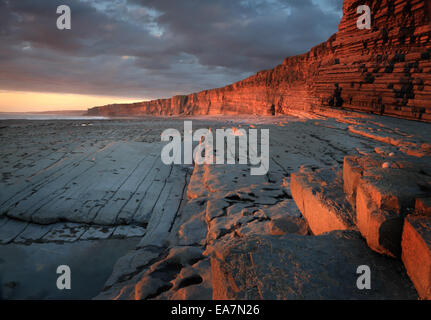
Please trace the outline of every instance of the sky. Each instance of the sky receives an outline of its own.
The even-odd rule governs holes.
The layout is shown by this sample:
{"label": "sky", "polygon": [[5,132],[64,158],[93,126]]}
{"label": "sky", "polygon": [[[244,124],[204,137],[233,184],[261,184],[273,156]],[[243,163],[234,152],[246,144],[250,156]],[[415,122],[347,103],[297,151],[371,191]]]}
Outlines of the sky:
{"label": "sky", "polygon": [[[169,97],[223,86],[243,79],[261,70],[272,68],[281,63],[285,57],[306,52],[312,47],[326,40],[337,31],[342,12],[342,0],[0,0],[0,112],[40,111],[68,109],[83,109],[110,103],[131,102]],[[56,23],[59,16],[56,12],[59,5],[68,5],[71,10],[72,30],[57,30]]]}

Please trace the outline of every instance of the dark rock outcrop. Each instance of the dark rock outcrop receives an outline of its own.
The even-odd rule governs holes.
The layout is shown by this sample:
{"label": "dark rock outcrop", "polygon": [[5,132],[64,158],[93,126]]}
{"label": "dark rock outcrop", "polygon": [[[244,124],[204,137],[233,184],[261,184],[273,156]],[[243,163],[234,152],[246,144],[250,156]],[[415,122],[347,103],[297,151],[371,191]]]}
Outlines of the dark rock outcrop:
{"label": "dark rock outcrop", "polygon": [[[431,46],[430,3],[424,0],[344,0],[343,17],[339,25],[339,30],[325,42],[313,48],[307,53],[285,59],[282,64],[271,70],[262,71],[244,80],[224,87],[181,96],[131,104],[119,104],[93,108],[88,111],[89,115],[119,116],[160,115],[253,114],[273,115],[296,109],[310,111],[325,109],[346,109],[427,121],[431,121]],[[359,16],[356,12],[358,5],[369,4],[372,14],[372,30],[358,30],[356,23]]]}

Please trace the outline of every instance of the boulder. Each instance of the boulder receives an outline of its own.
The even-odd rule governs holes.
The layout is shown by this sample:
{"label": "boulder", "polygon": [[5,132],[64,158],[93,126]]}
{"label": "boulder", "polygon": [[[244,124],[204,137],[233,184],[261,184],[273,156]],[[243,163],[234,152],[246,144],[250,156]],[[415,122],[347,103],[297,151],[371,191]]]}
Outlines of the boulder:
{"label": "boulder", "polygon": [[393,167],[385,169],[381,168],[367,170],[364,176],[360,179],[356,199],[356,206],[357,226],[371,248],[379,253],[386,254],[393,257],[400,257],[401,251],[401,238],[404,220],[407,214],[413,212],[415,205],[416,197],[426,196],[429,192],[427,186],[431,186],[431,182],[430,177],[404,168],[398,168]]}
{"label": "boulder", "polygon": [[330,169],[316,171],[305,171],[293,174],[291,178],[291,194],[302,214],[306,219],[312,232],[316,235],[336,230],[351,230],[355,229],[355,216],[353,208],[346,199],[339,174]]}
{"label": "boulder", "polygon": [[406,218],[404,226],[402,238],[402,260],[409,276],[417,290],[418,294],[421,299],[431,299],[431,217],[427,216],[411,215]]}

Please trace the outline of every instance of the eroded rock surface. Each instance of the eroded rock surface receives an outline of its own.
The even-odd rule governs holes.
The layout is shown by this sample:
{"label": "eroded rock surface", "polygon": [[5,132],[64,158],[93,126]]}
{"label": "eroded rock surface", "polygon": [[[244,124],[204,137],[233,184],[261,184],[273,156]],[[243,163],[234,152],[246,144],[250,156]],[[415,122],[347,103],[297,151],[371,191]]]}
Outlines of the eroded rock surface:
{"label": "eroded rock surface", "polygon": [[[352,231],[335,231],[329,234],[312,237],[306,237],[294,235],[276,236],[252,236],[245,239],[238,239],[225,246],[217,247],[211,259],[214,299],[332,299],[416,299],[416,294],[400,262],[389,259],[372,252],[365,244],[359,233]],[[361,265],[368,265],[373,272],[372,290],[358,290],[356,283],[357,279],[356,270]]]}
{"label": "eroded rock surface", "polygon": [[[265,239],[294,235],[299,243],[313,237],[311,227],[292,198],[292,174],[304,168],[311,179],[311,173],[322,173],[317,181],[325,181],[328,171],[335,182],[325,183],[330,187],[337,187],[326,196],[343,193],[341,169],[347,154],[359,158],[369,156],[389,157],[391,153],[405,155],[411,150],[424,152],[431,141],[430,126],[424,123],[413,123],[405,120],[352,113],[336,114],[300,112],[290,116],[191,117],[194,129],[203,128],[266,128],[270,130],[270,160],[268,173],[263,176],[250,176],[250,165],[168,166],[161,167],[157,163],[161,146],[160,133],[167,128],[183,129],[183,118],[149,118],[122,120],[93,121],[91,125],[82,126],[80,121],[12,121],[6,123],[0,133],[3,145],[0,159],[2,174],[0,182],[2,206],[0,222],[0,238],[3,246],[45,245],[55,245],[65,242],[75,245],[82,241],[103,241],[110,238],[139,237],[137,246],[118,260],[104,289],[96,298],[103,299],[212,299],[214,294],[211,259],[220,246],[226,248],[240,240],[245,242],[250,236]],[[87,202],[82,215],[65,209],[60,214],[63,221],[56,220],[52,205],[61,208],[60,192],[74,192],[74,200],[66,200],[72,203]],[[46,214],[29,203],[45,203],[47,218],[44,225],[30,219],[33,214],[20,214],[15,209],[26,204],[39,220]],[[89,180],[85,174],[77,175],[71,188],[62,177],[69,175],[75,177],[77,168],[88,168]],[[351,242],[353,251],[359,241],[345,241],[346,248]],[[41,133],[41,139],[34,139],[32,133],[36,130]],[[331,291],[322,291],[322,298],[332,296]],[[347,203],[354,209],[356,204],[346,197]],[[286,264],[286,269],[294,268],[294,264]],[[373,297],[387,297],[376,292]],[[360,134],[350,128],[361,128]],[[326,193],[322,184],[318,191]],[[351,277],[358,278],[354,269]],[[384,157],[384,162],[395,162]],[[145,186],[147,192],[138,191]],[[400,294],[395,287],[394,295]],[[146,162],[152,157],[155,162]],[[323,284],[325,274],[321,273]]]}
{"label": "eroded rock surface", "polygon": [[[356,230],[356,204],[344,193],[342,167],[346,154],[356,154],[357,160],[369,156],[384,157],[391,153],[398,153],[400,158],[407,157],[403,146],[412,136],[404,133],[410,129],[396,119],[398,130],[388,129],[385,134],[400,137],[399,146],[348,131],[349,126],[367,125],[371,119],[358,117],[330,120],[321,115],[316,119],[314,114],[309,121],[303,113],[303,119],[278,122],[276,126],[271,126],[271,156],[269,173],[264,176],[250,176],[250,165],[195,165],[186,190],[187,197],[169,230],[165,230],[166,238],[145,235],[137,248],[117,263],[113,275],[98,299],[137,299],[218,298],[261,298],[258,287],[247,286],[230,296],[225,295],[233,281],[213,274],[223,268],[232,268],[232,274],[243,276],[233,270],[247,270],[246,251],[253,252],[253,243],[274,243],[280,247],[280,255],[269,256],[270,249],[259,251],[257,264],[262,264],[258,278],[264,277],[265,298],[386,298],[390,299],[417,298],[416,294],[401,262],[380,256],[372,251],[357,231],[349,231],[314,237],[312,224],[306,214],[302,215],[292,196],[294,179],[291,173],[300,170],[310,186],[311,194],[332,204],[332,208],[336,208],[334,219],[341,213],[349,229]],[[356,288],[356,267],[368,263],[384,274],[373,292],[366,293]],[[274,270],[268,270],[273,264],[279,264],[294,283],[270,278]],[[235,260],[227,262],[220,258],[228,248],[235,250],[236,246],[243,246],[242,256]],[[316,259],[299,257],[300,253],[314,247],[322,257],[323,262]],[[301,271],[306,280],[294,276],[296,266],[303,263]],[[428,139],[417,133],[416,142],[428,143]],[[190,255],[182,251],[195,252],[190,261],[181,257]],[[238,283],[232,286],[240,287],[245,280],[238,277]],[[240,122],[237,126],[247,127],[251,122],[244,124]],[[274,290],[269,288],[274,282],[278,283]],[[284,245],[279,238],[288,239]],[[320,246],[316,244],[320,239],[324,239]],[[232,257],[230,250],[224,257]],[[294,260],[292,251],[298,253]],[[303,200],[310,203],[310,197]],[[317,278],[309,279],[315,273]],[[331,228],[337,231],[338,225]],[[314,125],[306,126],[311,121]]]}

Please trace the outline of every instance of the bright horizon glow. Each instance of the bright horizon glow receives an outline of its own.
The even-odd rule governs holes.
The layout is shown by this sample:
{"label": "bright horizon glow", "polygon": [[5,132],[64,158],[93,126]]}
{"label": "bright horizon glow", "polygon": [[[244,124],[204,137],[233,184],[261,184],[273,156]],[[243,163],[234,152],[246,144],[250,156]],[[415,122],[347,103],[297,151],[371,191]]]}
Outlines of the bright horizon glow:
{"label": "bright horizon glow", "polygon": [[38,92],[9,91],[0,90],[0,112],[38,112],[53,111],[86,110],[92,107],[118,103],[132,103],[147,100],[143,98],[118,97],[78,94],[60,93]]}

